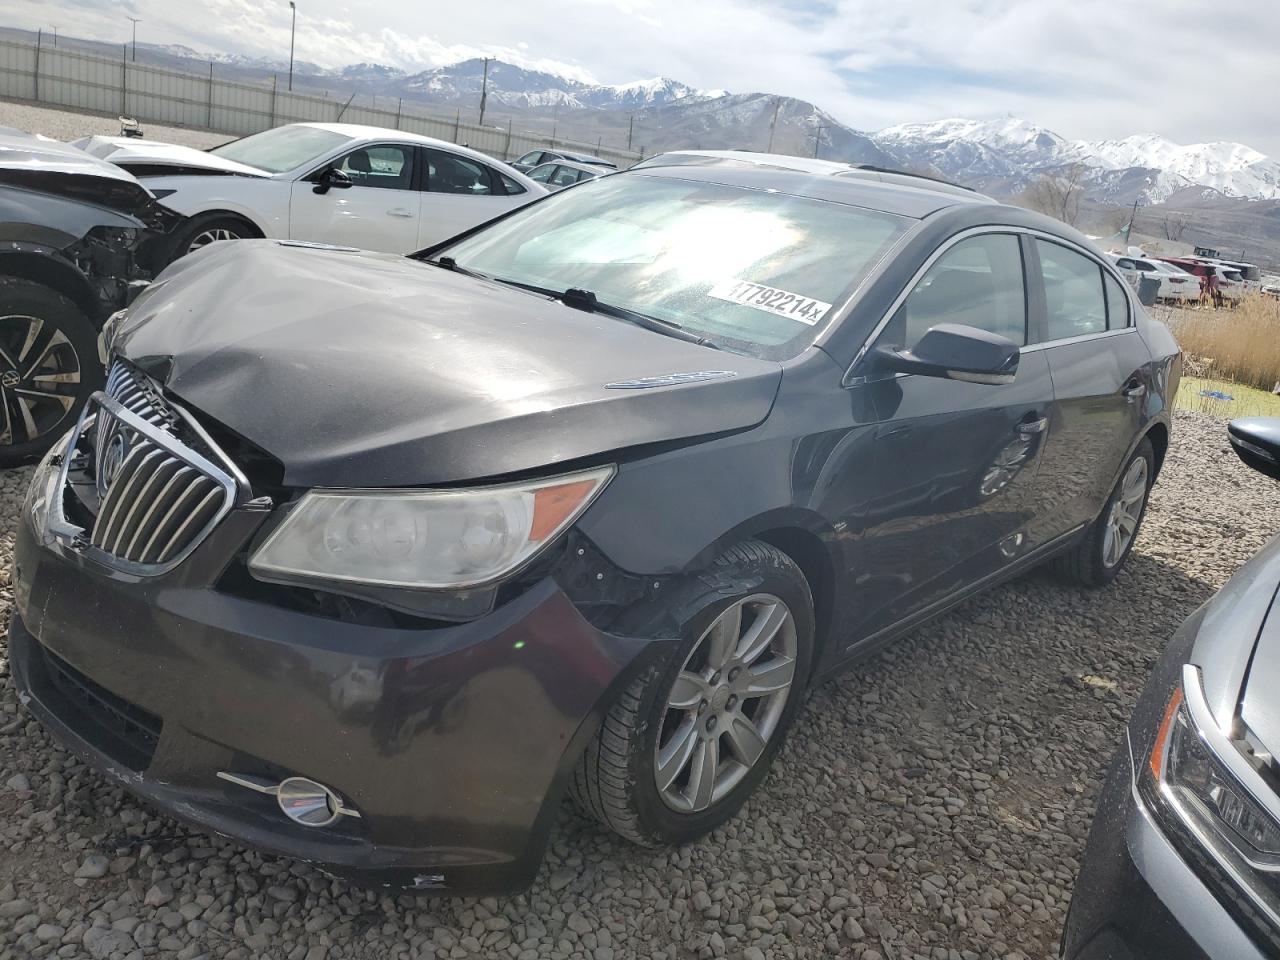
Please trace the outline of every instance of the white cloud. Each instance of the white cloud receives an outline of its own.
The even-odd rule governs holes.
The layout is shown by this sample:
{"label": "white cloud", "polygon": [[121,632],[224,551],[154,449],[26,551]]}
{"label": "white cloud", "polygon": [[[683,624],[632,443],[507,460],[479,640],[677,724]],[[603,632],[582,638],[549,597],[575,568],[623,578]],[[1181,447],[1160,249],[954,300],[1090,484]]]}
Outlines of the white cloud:
{"label": "white cloud", "polygon": [[[947,116],[989,117],[1014,112],[1070,137],[1095,139],[1153,130],[1180,141],[1238,140],[1280,156],[1280,131],[1265,100],[1280,84],[1274,38],[1280,35],[1280,3],[1251,4],[1238,16],[1213,12],[1198,0],[1169,0],[1137,17],[1106,0],[896,0],[603,0],[585,0],[552,8],[536,3],[481,4],[383,0],[353,9],[347,0],[299,0],[297,57],[329,66],[372,60],[412,69],[484,54],[585,79],[616,83],[663,73],[702,88],[776,92],[810,99],[851,125],[864,129]],[[138,36],[157,42],[182,42],[198,49],[284,57],[289,43],[289,10],[286,0],[131,0],[128,11],[110,0],[9,0],[7,22],[33,28],[61,21],[63,31],[122,41],[128,38],[127,12],[142,18]]]}

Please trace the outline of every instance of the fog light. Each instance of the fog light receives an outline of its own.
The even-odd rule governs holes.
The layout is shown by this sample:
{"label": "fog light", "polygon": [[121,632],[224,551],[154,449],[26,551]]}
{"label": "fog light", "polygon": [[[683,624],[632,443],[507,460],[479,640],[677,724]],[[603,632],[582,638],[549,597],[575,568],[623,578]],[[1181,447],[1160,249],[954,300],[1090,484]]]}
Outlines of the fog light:
{"label": "fog light", "polygon": [[360,817],[359,812],[345,804],[333,790],[314,780],[297,776],[289,777],[277,784],[257,776],[219,771],[216,777],[243,787],[275,797],[282,812],[293,821],[304,826],[321,828],[331,825],[341,816]]}
{"label": "fog light", "polygon": [[299,824],[311,827],[325,827],[336,821],[341,814],[342,806],[335,794],[322,784],[302,777],[290,777],[279,784],[276,793],[276,799],[283,813]]}

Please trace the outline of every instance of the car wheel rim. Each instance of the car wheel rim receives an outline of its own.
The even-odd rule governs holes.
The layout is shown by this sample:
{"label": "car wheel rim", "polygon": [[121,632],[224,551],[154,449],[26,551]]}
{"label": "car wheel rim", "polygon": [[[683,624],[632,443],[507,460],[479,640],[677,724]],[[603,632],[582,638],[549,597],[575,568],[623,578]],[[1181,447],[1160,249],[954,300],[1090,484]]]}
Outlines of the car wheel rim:
{"label": "car wheel rim", "polygon": [[78,354],[64,333],[55,325],[40,318],[26,315],[0,315],[0,445],[9,446],[32,442],[55,429],[72,414],[78,400],[82,373]]}
{"label": "car wheel rim", "polygon": [[1148,469],[1146,459],[1140,457],[1131,464],[1122,481],[1109,511],[1103,542],[1103,561],[1107,568],[1114,568],[1120,561],[1133,540],[1142,514],[1147,492],[1147,479]]}
{"label": "car wheel rim", "polygon": [[209,244],[220,241],[242,239],[239,234],[228,228],[211,228],[196,234],[189,245],[187,252],[192,252]]}
{"label": "car wheel rim", "polygon": [[668,694],[655,754],[655,781],[665,805],[683,814],[704,811],[728,795],[760,759],[777,730],[794,681],[798,646],[795,618],[782,600],[769,594],[756,594],[735,602],[704,631],[682,665]]}

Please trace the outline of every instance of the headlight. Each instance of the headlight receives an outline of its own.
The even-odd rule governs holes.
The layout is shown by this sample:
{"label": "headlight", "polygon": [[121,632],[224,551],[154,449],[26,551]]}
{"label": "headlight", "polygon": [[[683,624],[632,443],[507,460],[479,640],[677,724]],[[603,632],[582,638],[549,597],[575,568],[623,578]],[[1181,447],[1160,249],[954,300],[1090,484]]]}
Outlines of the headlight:
{"label": "headlight", "polygon": [[429,589],[458,589],[490,583],[518,569],[576,520],[613,475],[612,466],[542,481],[456,490],[317,490],[308,492],[250,559],[250,571],[260,579],[282,581],[336,581],[386,587]]}
{"label": "headlight", "polygon": [[1209,834],[1211,841],[1225,844],[1250,865],[1265,870],[1280,870],[1280,824],[1217,759],[1197,728],[1179,688],[1168,705],[1149,762],[1150,770],[1166,800],[1189,825]]}

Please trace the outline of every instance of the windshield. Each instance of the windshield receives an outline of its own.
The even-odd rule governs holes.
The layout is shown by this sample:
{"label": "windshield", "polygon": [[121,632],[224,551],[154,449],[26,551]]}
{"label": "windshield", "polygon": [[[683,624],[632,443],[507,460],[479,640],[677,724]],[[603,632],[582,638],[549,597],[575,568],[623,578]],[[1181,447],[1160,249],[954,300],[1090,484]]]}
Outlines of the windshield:
{"label": "windshield", "polygon": [[294,169],[326,154],[353,138],[336,132],[300,125],[289,125],[275,128],[234,141],[212,149],[210,153],[273,173],[278,173]]}
{"label": "windshield", "polygon": [[493,277],[562,292],[573,287],[593,292],[600,301],[674,323],[721,346],[774,360],[794,355],[807,347],[831,312],[915,221],[904,217],[841,204],[719,184],[626,174],[591,181],[511,215],[444,250],[459,267]]}

